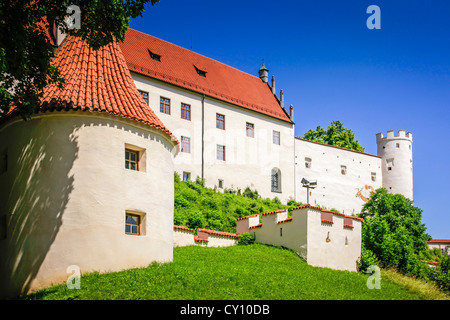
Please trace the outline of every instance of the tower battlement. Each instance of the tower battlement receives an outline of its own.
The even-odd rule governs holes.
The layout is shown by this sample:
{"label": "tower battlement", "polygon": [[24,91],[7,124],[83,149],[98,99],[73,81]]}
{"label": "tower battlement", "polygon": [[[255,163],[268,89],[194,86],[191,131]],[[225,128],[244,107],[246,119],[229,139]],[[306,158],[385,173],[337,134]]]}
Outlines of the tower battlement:
{"label": "tower battlement", "polygon": [[388,130],[386,136],[383,135],[383,133],[377,133],[376,136],[377,143],[383,141],[389,140],[393,140],[404,139],[409,140],[412,142],[413,139],[412,134],[411,132],[406,133],[406,131],[404,130],[400,130],[398,131],[398,135],[395,135],[394,130]]}

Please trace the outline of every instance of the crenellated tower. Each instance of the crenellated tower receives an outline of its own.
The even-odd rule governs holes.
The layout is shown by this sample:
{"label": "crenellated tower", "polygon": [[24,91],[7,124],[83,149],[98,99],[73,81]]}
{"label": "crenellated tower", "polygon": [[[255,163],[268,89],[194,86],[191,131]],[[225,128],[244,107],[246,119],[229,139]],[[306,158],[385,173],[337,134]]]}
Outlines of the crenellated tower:
{"label": "crenellated tower", "polygon": [[399,130],[397,135],[395,135],[393,130],[387,131],[387,136],[385,136],[381,133],[376,134],[377,148],[377,154],[382,157],[382,184],[390,193],[397,194],[401,194],[410,199],[413,200],[413,182],[412,143],[413,141],[411,132],[405,133],[405,130]]}

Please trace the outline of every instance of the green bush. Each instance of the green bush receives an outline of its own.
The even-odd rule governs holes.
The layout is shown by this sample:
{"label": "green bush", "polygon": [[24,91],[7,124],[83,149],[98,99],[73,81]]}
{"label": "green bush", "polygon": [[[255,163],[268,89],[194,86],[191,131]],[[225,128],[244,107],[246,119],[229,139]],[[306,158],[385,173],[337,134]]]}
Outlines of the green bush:
{"label": "green bush", "polygon": [[357,262],[357,270],[363,273],[366,273],[369,266],[373,265],[377,265],[380,263],[379,262],[376,256],[372,251],[362,248],[361,252],[361,256]]}
{"label": "green bush", "polygon": [[241,233],[243,234],[239,234],[238,239],[238,245],[247,245],[254,244],[255,240],[254,236],[249,233]]}

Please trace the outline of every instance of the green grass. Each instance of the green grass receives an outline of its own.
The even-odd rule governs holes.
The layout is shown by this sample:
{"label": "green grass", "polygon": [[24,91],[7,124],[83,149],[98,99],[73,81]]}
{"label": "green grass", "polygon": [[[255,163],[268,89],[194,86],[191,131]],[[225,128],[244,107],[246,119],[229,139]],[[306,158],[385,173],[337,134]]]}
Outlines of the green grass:
{"label": "green grass", "polygon": [[115,299],[190,300],[202,299],[211,300],[227,300],[231,299],[248,300],[353,300],[357,299],[372,300],[400,300],[429,299],[427,295],[407,288],[381,275],[381,289],[368,289],[366,283],[369,275],[359,273],[311,267],[294,252],[286,249],[258,244],[253,245],[218,248],[191,246],[174,248],[174,259],[171,263],[153,264],[148,267],[112,273],[102,274],[94,273],[83,275],[81,279],[81,289],[68,290],[65,284],[52,287],[24,297],[26,299],[48,299],[52,300],[67,299],[100,300]]}

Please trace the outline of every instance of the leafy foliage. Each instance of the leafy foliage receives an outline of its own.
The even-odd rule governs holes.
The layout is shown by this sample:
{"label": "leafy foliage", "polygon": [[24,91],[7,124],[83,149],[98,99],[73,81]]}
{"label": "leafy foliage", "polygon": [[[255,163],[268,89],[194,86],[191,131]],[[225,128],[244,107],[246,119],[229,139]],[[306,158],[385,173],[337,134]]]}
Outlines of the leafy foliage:
{"label": "leafy foliage", "polygon": [[253,244],[255,243],[255,239],[254,236],[249,233],[241,233],[243,234],[239,234],[238,241],[238,245],[248,245]]}
{"label": "leafy foliage", "polygon": [[[426,232],[425,225],[421,222],[422,210],[414,206],[412,201],[401,195],[388,193],[386,189],[380,188],[373,193],[371,198],[365,205],[360,215],[364,220],[362,227],[362,249],[361,258],[358,264],[359,270],[364,272],[370,264],[379,264],[384,267],[392,267],[404,273],[435,282],[441,289],[450,290],[450,277],[449,273],[450,259],[439,250],[429,250],[426,241],[432,239]],[[439,263],[437,267],[432,268],[422,261],[431,261]]]}
{"label": "leafy foliage", "polygon": [[53,24],[58,25],[62,32],[79,36],[83,39],[95,50],[115,40],[123,40],[131,18],[135,18],[142,15],[146,3],[155,4],[158,0],[99,1],[95,0],[71,0],[69,4],[79,6],[81,13],[80,29],[70,29],[63,21],[68,14],[67,8],[63,1],[51,0],[15,0],[15,1],[0,1],[0,84],[0,118],[8,114],[13,106],[16,108],[14,112],[26,119],[30,116],[37,105],[42,95],[43,88],[50,84],[56,84],[62,88],[64,81],[60,76],[59,70],[51,65],[50,61],[53,56],[55,49],[52,45],[48,36],[48,31],[53,29]]}
{"label": "leafy foliage", "polygon": [[359,142],[355,138],[354,133],[349,129],[345,128],[341,122],[339,120],[335,121],[332,121],[330,125],[327,129],[322,128],[321,126],[317,126],[315,131],[311,129],[304,134],[304,138],[308,140],[327,144],[341,147],[362,152],[364,152],[364,148],[360,146]]}
{"label": "leafy foliage", "polygon": [[230,232],[232,233],[236,232],[236,219],[253,214],[259,214],[284,208],[291,208],[302,204],[291,200],[285,205],[277,198],[271,199],[267,198],[263,199],[256,190],[246,188],[243,192],[239,189],[227,189],[222,192],[217,191],[213,189],[204,187],[204,182],[199,177],[194,181],[181,181],[180,176],[175,172],[174,181],[175,187],[174,210],[174,224],[181,225],[194,229],[200,227],[220,231]]}

